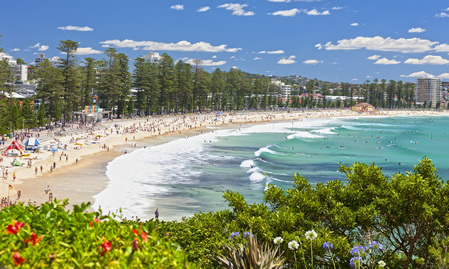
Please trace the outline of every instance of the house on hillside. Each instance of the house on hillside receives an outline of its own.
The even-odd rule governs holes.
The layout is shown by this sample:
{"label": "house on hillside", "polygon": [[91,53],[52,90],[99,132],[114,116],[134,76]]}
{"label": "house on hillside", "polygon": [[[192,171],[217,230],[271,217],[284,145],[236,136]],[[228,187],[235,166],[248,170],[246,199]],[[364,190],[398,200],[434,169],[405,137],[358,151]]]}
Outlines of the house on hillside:
{"label": "house on hillside", "polygon": [[372,105],[368,103],[360,103],[353,106],[352,106],[351,110],[357,112],[371,112],[375,111],[375,107]]}

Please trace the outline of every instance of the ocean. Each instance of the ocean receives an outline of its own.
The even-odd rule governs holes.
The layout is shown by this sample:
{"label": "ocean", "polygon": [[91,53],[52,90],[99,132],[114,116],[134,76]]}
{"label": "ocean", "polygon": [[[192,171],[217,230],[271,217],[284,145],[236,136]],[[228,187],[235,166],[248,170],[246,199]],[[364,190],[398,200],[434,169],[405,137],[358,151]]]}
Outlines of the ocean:
{"label": "ocean", "polygon": [[267,184],[274,184],[284,189],[292,188],[292,176],[297,173],[307,178],[311,184],[337,179],[345,181],[344,175],[338,171],[340,164],[350,165],[355,162],[374,163],[388,176],[398,172],[410,172],[423,156],[428,156],[434,163],[440,176],[445,181],[449,176],[449,118],[436,116],[397,116],[395,117],[366,117],[306,119],[300,121],[262,124],[231,129],[224,127],[213,128],[203,134],[179,139],[164,144],[137,149],[128,149],[130,153],[119,156],[108,164],[106,174],[110,181],[106,189],[95,196],[94,208],[102,208],[103,212],[116,212],[120,207],[122,217],[131,218],[138,216],[141,220],[153,218],[155,209],[159,208],[160,218],[164,220],[179,220],[183,217],[189,217],[196,213],[216,211],[228,208],[223,196],[224,191],[229,190],[241,193],[248,203],[261,203]]}

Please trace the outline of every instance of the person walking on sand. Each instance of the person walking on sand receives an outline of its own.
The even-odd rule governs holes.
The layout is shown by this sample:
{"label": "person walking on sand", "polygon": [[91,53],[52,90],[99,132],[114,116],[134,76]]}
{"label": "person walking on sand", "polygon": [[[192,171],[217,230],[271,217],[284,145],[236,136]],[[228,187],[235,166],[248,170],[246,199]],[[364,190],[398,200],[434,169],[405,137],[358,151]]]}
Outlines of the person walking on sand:
{"label": "person walking on sand", "polygon": [[159,217],[159,212],[158,207],[155,212],[155,217],[157,221]]}
{"label": "person walking on sand", "polygon": [[14,171],[13,173],[13,181],[15,181],[16,177],[16,175]]}
{"label": "person walking on sand", "polygon": [[38,168],[36,167],[35,167],[35,174],[36,176],[38,172]]}

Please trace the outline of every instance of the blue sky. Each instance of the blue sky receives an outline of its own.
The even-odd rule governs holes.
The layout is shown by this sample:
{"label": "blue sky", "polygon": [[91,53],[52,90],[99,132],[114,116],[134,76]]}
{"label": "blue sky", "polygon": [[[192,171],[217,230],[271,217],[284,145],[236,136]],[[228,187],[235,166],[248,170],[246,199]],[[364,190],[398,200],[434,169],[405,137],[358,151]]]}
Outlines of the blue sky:
{"label": "blue sky", "polygon": [[1,1],[0,32],[3,36],[1,45],[8,54],[32,64],[36,55],[43,52],[48,59],[61,55],[56,48],[60,40],[69,39],[80,42],[79,57],[81,61],[85,57],[104,58],[103,51],[108,47],[113,47],[129,56],[130,60],[144,55],[149,51],[166,52],[176,60],[190,61],[201,58],[203,67],[209,72],[217,68],[225,70],[235,67],[247,72],[265,75],[297,75],[336,82],[362,83],[375,78],[391,80],[415,81],[416,77],[439,77],[449,81],[449,2],[445,0],[295,0],[247,0],[243,1],[203,0],[82,0],[72,1],[50,0],[24,0],[20,1]]}

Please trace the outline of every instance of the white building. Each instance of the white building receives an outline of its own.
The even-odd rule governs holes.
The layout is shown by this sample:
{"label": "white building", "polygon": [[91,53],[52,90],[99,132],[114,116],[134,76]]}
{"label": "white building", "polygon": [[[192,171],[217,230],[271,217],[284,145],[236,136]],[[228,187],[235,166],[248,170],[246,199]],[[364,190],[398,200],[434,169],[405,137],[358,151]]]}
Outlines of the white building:
{"label": "white building", "polygon": [[20,64],[18,65],[13,65],[12,68],[14,74],[17,80],[22,80],[20,81],[24,82],[28,80],[28,66],[26,65]]}
{"label": "white building", "polygon": [[2,52],[0,52],[0,60],[6,60],[11,67],[12,72],[14,76],[17,80],[22,80],[20,81],[24,82],[28,80],[27,74],[28,76],[28,66],[26,65],[21,64],[17,64],[17,62],[13,57]]}
{"label": "white building", "polygon": [[13,56],[8,55],[2,52],[0,52],[0,60],[5,60],[7,61],[9,65],[17,65],[17,63],[14,59]]}
{"label": "white building", "polygon": [[155,64],[159,64],[161,60],[161,56],[156,52],[149,52],[144,56],[143,57],[146,62],[149,62]]}
{"label": "white building", "polygon": [[291,85],[287,85],[283,82],[280,82],[282,81],[276,79],[272,79],[271,82],[273,84],[277,86],[281,89],[281,97],[284,98],[289,98],[287,97],[291,96],[291,89],[292,89]]}
{"label": "white building", "polygon": [[291,85],[286,85],[283,83],[282,82],[283,86],[282,84],[281,89],[282,98],[289,98],[287,97],[291,96],[291,87],[292,89]]}
{"label": "white building", "polygon": [[415,95],[417,104],[422,104],[426,103],[427,105],[431,104],[432,107],[436,107],[436,106],[440,101],[441,103],[442,95],[441,78],[418,78],[416,85],[416,93]]}

